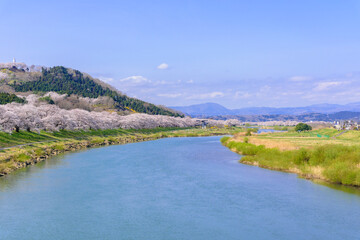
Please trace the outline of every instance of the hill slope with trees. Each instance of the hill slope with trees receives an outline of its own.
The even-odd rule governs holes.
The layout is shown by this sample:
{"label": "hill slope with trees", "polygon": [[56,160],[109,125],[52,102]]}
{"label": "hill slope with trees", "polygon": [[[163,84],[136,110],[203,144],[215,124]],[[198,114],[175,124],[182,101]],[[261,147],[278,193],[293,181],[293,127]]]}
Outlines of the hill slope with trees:
{"label": "hill slope with trees", "polygon": [[22,98],[20,98],[14,94],[5,93],[1,93],[0,91],[0,103],[1,105],[13,102],[21,103],[25,103],[25,100]]}
{"label": "hill slope with trees", "polygon": [[[30,80],[22,81],[20,77],[15,78],[14,68],[6,69],[2,69],[5,74],[7,70],[9,77],[15,80],[8,79],[2,83],[7,87],[9,87],[16,93],[27,92],[40,93],[55,92],[60,94],[75,95],[82,97],[92,98],[107,97],[111,98],[114,102],[114,108],[119,111],[123,111],[145,113],[155,115],[165,115],[178,117],[183,115],[174,111],[124,95],[104,83],[103,83],[98,80],[96,81],[88,75],[84,74],[77,70],[69,69],[62,66],[58,66],[50,68],[42,68],[42,71]],[[24,71],[20,72],[22,76],[33,74],[29,72],[28,74]]]}

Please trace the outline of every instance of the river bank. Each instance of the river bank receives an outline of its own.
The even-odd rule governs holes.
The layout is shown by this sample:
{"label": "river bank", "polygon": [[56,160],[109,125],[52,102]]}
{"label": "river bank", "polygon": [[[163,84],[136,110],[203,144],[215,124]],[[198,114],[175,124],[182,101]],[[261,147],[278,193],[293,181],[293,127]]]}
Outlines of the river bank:
{"label": "river bank", "polygon": [[[301,177],[312,180],[319,180],[331,183],[357,187],[360,187],[360,149],[358,144],[355,140],[360,133],[354,132],[347,133],[347,138],[341,139],[334,139],[327,137],[323,138],[319,137],[316,131],[297,135],[297,133],[274,133],[263,136],[241,137],[237,134],[233,138],[227,137],[222,138],[221,142],[231,150],[237,153],[244,155],[239,161],[245,164],[257,166],[268,169],[298,174]],[[337,131],[322,130],[335,135]]]}
{"label": "river bank", "polygon": [[[0,141],[3,145],[7,146],[7,148],[0,151],[0,176],[6,175],[14,171],[43,161],[51,157],[64,153],[77,151],[83,149],[97,147],[120,144],[124,144],[138,142],[154,140],[169,137],[190,137],[207,136],[233,134],[241,129],[237,128],[196,129],[196,128],[187,129],[165,128],[157,128],[159,129],[123,130],[125,129],[109,130],[83,131],[66,131],[50,133],[41,138],[41,142],[32,142],[12,147],[5,144],[4,136]],[[25,135],[34,134],[23,132],[19,134]],[[22,141],[17,141],[17,143],[22,143]]]}

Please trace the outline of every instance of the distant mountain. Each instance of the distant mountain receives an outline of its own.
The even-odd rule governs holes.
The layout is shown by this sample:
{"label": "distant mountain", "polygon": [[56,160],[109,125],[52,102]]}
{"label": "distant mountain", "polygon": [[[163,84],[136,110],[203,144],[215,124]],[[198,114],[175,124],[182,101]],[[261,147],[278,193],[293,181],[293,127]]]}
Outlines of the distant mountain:
{"label": "distant mountain", "polygon": [[286,107],[282,108],[264,107],[252,107],[236,109],[229,109],[219,104],[213,103],[207,103],[187,106],[179,107],[170,107],[176,110],[183,112],[187,115],[195,117],[200,116],[204,116],[208,117],[226,115],[300,115],[304,114],[313,113],[329,114],[341,112],[360,112],[360,102],[343,105],[335,104],[319,104],[302,107]]}
{"label": "distant mountain", "polygon": [[229,115],[233,114],[233,111],[228,109],[221,105],[216,103],[203,103],[205,104],[200,104],[182,107],[169,107],[171,108],[184,113],[191,116],[206,116],[225,115]]}
{"label": "distant mountain", "polygon": [[295,121],[300,122],[319,121],[323,121],[330,122],[342,120],[351,120],[360,121],[360,112],[355,112],[343,111],[329,114],[321,113],[307,113],[295,115],[279,114],[275,114],[253,115],[223,115],[210,117],[213,119],[218,120],[236,119],[245,122],[255,122],[278,121]]}

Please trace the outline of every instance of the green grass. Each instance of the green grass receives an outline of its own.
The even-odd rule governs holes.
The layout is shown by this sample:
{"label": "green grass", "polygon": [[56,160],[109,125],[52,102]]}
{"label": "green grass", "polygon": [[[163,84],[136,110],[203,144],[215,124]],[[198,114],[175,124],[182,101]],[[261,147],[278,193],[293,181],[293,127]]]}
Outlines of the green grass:
{"label": "green grass", "polygon": [[[323,179],[333,183],[356,186],[360,186],[360,147],[355,145],[349,146],[338,144],[329,144],[317,146],[310,148],[302,148],[295,150],[280,151],[278,148],[266,148],[262,145],[258,146],[250,143],[235,141],[227,137],[221,139],[222,143],[231,149],[241,154],[246,155],[241,158],[240,162],[256,165],[261,167],[279,170],[296,172],[304,176]],[[332,131],[320,131],[330,134]]]}
{"label": "green grass", "polygon": [[360,146],[360,131],[352,130],[346,131],[339,131],[335,129],[331,128],[324,128],[322,129],[315,130],[304,132],[297,132],[293,131],[283,132],[277,132],[269,134],[263,134],[257,135],[252,137],[254,145],[256,139],[262,140],[260,139],[268,140],[268,142],[277,143],[278,145],[285,144],[283,145],[293,146],[293,148],[302,148],[300,147],[311,148],[317,146],[331,144],[337,144],[351,146],[355,145]]}
{"label": "green grass", "polygon": [[16,155],[16,160],[20,162],[25,162],[31,159],[31,157],[30,156],[23,153],[19,154],[17,157]]}
{"label": "green grass", "polygon": [[318,135],[324,136],[326,135],[330,137],[332,137],[340,133],[338,130],[329,128],[326,128],[317,130],[301,132],[300,133],[293,130],[286,132],[276,132],[271,134],[271,136],[276,137],[318,137]]}
{"label": "green grass", "polygon": [[[51,132],[41,131],[41,133],[24,131],[16,132],[11,133],[11,134],[0,131],[0,148],[9,147],[19,145],[39,142],[56,141],[70,139],[82,140],[83,139],[89,139],[95,137],[103,137],[116,136],[129,135],[146,134],[150,134],[180,130],[184,130],[188,128],[156,128],[154,129],[118,129],[96,130],[92,130],[86,131],[82,130],[74,131],[62,130],[55,132]],[[200,133],[201,132],[207,132],[202,130],[198,129]]]}

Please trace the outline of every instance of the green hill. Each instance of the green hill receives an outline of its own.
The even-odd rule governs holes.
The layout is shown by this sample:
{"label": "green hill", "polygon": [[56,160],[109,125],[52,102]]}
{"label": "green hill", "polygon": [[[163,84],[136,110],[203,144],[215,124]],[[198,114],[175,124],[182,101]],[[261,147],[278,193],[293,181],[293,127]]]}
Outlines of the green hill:
{"label": "green hill", "polygon": [[[40,74],[31,80],[23,81],[17,77],[14,80],[5,82],[6,85],[11,87],[16,92],[30,92],[37,93],[56,92],[60,94],[66,94],[70,95],[74,94],[82,97],[97,98],[101,96],[106,96],[112,98],[115,102],[115,108],[119,110],[129,111],[156,115],[183,116],[175,112],[138,99],[132,98],[122,94],[106,84],[94,79],[89,76],[84,74],[77,70],[69,69],[61,66],[57,66],[47,69],[43,68],[41,74]],[[27,73],[22,72],[23,75]]]}

